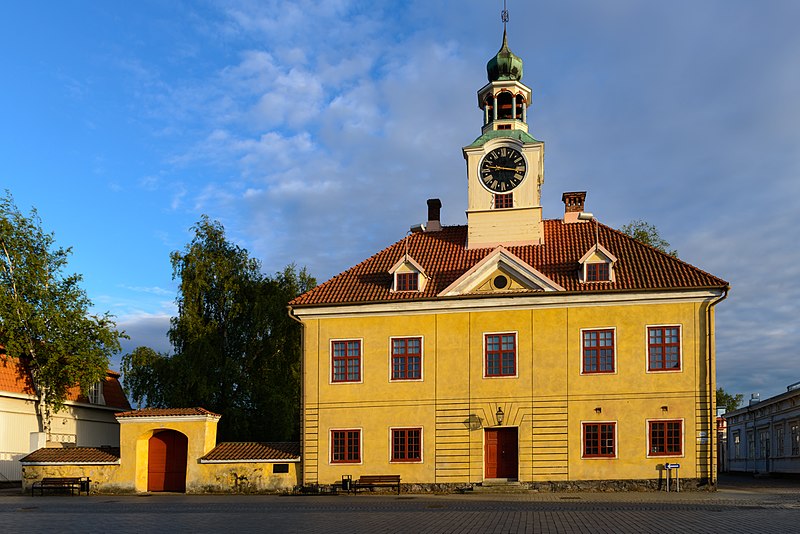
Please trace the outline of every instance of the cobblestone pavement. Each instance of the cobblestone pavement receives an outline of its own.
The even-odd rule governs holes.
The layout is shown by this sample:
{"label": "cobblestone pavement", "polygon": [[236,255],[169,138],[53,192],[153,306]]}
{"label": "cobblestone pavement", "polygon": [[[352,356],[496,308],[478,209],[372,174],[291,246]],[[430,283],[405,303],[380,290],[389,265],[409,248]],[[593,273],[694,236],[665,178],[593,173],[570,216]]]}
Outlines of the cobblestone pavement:
{"label": "cobblestone pavement", "polygon": [[404,532],[415,533],[584,533],[686,533],[746,532],[793,533],[800,531],[800,481],[755,482],[726,486],[714,493],[697,492],[667,493],[546,493],[450,495],[349,495],[304,497],[216,495],[212,496],[172,495],[167,494],[130,496],[93,495],[88,497],[0,495],[0,532],[223,532],[384,533]]}

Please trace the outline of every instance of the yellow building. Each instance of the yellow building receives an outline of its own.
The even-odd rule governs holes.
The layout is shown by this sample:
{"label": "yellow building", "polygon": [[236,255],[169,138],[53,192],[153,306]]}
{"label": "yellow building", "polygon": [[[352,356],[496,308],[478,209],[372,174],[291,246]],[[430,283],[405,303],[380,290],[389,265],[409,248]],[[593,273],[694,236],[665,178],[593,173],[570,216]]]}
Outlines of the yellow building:
{"label": "yellow building", "polygon": [[302,475],[304,484],[332,484],[346,475],[400,474],[403,483],[450,487],[506,481],[536,487],[656,487],[663,478],[663,464],[680,464],[680,477],[702,485],[715,482],[714,412],[715,408],[714,305],[727,296],[727,282],[608,228],[584,211],[585,192],[564,193],[564,219],[542,220],[541,187],[544,182],[544,144],[529,135],[527,121],[532,91],[522,83],[522,60],[510,52],[504,33],[502,48],[487,66],[489,83],[478,91],[478,104],[485,114],[480,137],[463,149],[467,169],[468,191],[467,226],[441,227],[438,199],[428,200],[428,221],[394,244],[291,302],[291,313],[303,323],[302,408]]}

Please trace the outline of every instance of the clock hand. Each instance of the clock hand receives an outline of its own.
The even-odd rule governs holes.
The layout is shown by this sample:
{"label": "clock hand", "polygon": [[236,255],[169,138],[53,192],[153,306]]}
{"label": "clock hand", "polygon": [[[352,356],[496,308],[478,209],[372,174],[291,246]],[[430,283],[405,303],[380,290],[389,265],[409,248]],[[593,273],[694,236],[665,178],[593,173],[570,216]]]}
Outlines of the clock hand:
{"label": "clock hand", "polygon": [[487,165],[486,167],[492,169],[501,170],[516,171],[520,170],[517,168],[513,168],[498,166]]}

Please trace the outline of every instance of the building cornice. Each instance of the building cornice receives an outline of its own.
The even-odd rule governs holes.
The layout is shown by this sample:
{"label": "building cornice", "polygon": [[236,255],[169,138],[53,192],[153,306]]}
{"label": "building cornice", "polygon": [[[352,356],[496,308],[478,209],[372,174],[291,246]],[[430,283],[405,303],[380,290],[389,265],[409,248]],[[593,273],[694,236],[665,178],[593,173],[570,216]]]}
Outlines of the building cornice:
{"label": "building cornice", "polygon": [[319,319],[341,317],[435,314],[527,309],[570,308],[628,305],[636,305],[690,302],[705,302],[715,299],[725,292],[725,287],[661,291],[614,292],[592,293],[587,292],[573,293],[554,292],[495,296],[477,295],[469,295],[431,300],[369,302],[321,306],[304,306],[292,307],[292,314],[300,319]]}

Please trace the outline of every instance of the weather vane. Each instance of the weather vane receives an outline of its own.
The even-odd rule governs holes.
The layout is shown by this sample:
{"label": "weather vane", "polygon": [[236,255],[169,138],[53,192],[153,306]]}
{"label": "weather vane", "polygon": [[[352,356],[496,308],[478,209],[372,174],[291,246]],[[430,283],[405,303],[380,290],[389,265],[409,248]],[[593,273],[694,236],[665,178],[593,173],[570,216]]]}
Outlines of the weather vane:
{"label": "weather vane", "polygon": [[501,13],[501,19],[504,25],[504,32],[506,29],[506,27],[509,20],[509,15],[506,4],[506,0],[504,0],[503,7],[503,9]]}

